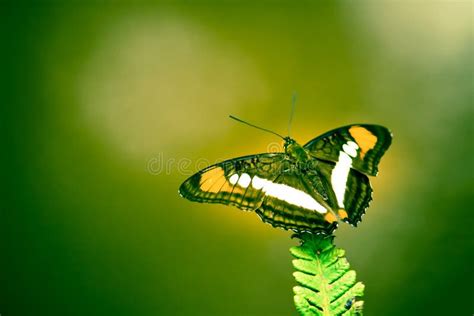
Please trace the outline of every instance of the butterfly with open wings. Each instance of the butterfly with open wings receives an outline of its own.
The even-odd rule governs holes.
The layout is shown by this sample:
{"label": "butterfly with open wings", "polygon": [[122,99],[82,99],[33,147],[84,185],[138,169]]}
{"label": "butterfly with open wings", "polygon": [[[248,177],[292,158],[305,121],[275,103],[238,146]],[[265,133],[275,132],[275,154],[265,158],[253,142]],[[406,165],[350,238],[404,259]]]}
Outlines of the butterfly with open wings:
{"label": "butterfly with open wings", "polygon": [[[338,221],[344,221],[356,227],[372,198],[372,190],[368,176],[374,176],[379,172],[377,168],[381,158],[390,145],[392,137],[391,132],[383,126],[367,124],[354,124],[335,129],[315,138],[302,146],[290,137],[284,137],[274,132],[268,131],[284,139],[284,153],[265,153],[235,158],[207,167],[187,179],[179,188],[180,195],[191,201],[232,205],[247,211],[255,211],[263,221],[277,227],[300,232],[331,234],[337,227]],[[249,125],[254,126],[232,116],[230,117]]]}

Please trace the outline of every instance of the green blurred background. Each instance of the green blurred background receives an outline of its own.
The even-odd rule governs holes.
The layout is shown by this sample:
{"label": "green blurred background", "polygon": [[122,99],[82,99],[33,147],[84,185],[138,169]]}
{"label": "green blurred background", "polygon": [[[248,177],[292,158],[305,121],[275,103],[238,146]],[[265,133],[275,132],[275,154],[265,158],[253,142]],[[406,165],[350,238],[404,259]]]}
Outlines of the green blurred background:
{"label": "green blurred background", "polygon": [[361,225],[355,229],[343,224],[336,233],[336,245],[347,249],[347,257],[366,286],[366,315],[471,315],[473,311],[472,237],[472,142],[473,40],[472,2],[417,1],[413,2],[262,2],[169,2],[165,4],[61,1],[44,4],[0,4],[2,96],[1,106],[2,164],[0,315],[295,315],[292,299],[293,279],[289,247],[296,244],[290,233],[262,223],[256,215],[225,206],[196,204],[178,197],[177,188],[190,172],[212,161],[265,151],[279,141],[272,136],[227,120],[230,113],[285,134],[292,91],[299,94],[292,135],[302,143],[325,131],[348,123],[378,123],[391,128],[395,141],[381,162],[379,178],[373,179],[374,199]]}

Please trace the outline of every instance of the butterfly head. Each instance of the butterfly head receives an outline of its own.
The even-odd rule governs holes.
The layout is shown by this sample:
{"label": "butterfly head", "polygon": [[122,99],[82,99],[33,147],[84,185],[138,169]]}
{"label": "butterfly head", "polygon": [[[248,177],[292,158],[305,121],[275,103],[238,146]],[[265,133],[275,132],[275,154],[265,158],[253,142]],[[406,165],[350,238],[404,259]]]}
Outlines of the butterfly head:
{"label": "butterfly head", "polygon": [[286,152],[288,149],[289,148],[295,144],[296,144],[296,141],[290,137],[289,136],[285,136],[287,137],[284,137],[284,142],[285,140],[284,146]]}

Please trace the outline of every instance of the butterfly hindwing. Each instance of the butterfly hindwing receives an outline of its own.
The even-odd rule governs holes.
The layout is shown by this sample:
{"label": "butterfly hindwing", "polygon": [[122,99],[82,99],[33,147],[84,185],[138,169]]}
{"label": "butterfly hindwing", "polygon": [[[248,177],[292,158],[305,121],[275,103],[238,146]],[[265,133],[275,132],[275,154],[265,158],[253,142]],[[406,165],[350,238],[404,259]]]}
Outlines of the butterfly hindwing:
{"label": "butterfly hindwing", "polygon": [[328,233],[332,232],[337,226],[336,218],[323,198],[323,197],[315,192],[312,182],[303,174],[297,169],[289,169],[282,173],[275,181],[268,185],[265,196],[261,205],[256,211],[263,221],[269,223],[275,227],[280,227],[297,231],[306,231]]}
{"label": "butterfly hindwing", "polygon": [[368,175],[375,176],[377,173],[377,167],[381,158],[391,143],[391,134],[388,129],[380,125],[360,124],[356,124],[335,129],[315,138],[303,146],[314,157],[324,160],[336,162],[339,160],[341,152],[349,154],[352,159],[352,168]]}
{"label": "butterfly hindwing", "polygon": [[258,179],[269,179],[270,182],[275,179],[283,168],[284,158],[284,153],[270,153],[264,154],[253,155],[232,159],[216,164],[204,169],[190,177],[180,186],[179,193],[184,197],[192,201],[232,205],[244,210],[254,210],[260,206],[264,195],[262,188],[258,183]]}
{"label": "butterfly hindwing", "polygon": [[322,181],[327,187],[328,197],[327,202],[330,206],[333,212],[342,220],[356,226],[367,208],[372,198],[372,190],[368,176],[356,170],[351,168],[347,161],[342,160],[335,163],[333,162],[318,160],[316,167],[321,175]]}

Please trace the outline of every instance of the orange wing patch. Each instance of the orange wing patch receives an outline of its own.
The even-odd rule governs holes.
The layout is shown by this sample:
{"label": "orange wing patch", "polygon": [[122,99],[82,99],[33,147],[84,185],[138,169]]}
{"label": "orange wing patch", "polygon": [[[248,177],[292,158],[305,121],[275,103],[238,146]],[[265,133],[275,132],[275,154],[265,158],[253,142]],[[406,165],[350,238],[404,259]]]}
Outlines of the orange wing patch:
{"label": "orange wing patch", "polygon": [[229,193],[233,192],[242,194],[243,192],[242,188],[237,187],[229,183],[225,176],[224,169],[217,167],[208,171],[201,175],[200,184],[200,190],[205,192],[214,193],[225,192]]}
{"label": "orange wing patch", "polygon": [[348,216],[347,212],[343,209],[339,209],[338,212],[338,217],[339,215],[340,219],[344,219],[348,217]]}
{"label": "orange wing patch", "polygon": [[[226,181],[224,171],[221,167],[217,167],[202,174],[200,180],[200,188],[202,191],[209,192],[218,193],[218,192],[220,188],[224,183],[221,181]],[[216,184],[220,184],[221,185],[216,185]]]}
{"label": "orange wing patch", "polygon": [[330,223],[336,222],[337,220],[336,216],[330,212],[328,212],[324,217],[325,220]]}
{"label": "orange wing patch", "polygon": [[349,132],[356,142],[360,149],[361,160],[362,159],[363,159],[366,153],[370,150],[374,148],[377,142],[378,138],[368,130],[366,128],[359,126],[354,126],[349,129]]}

